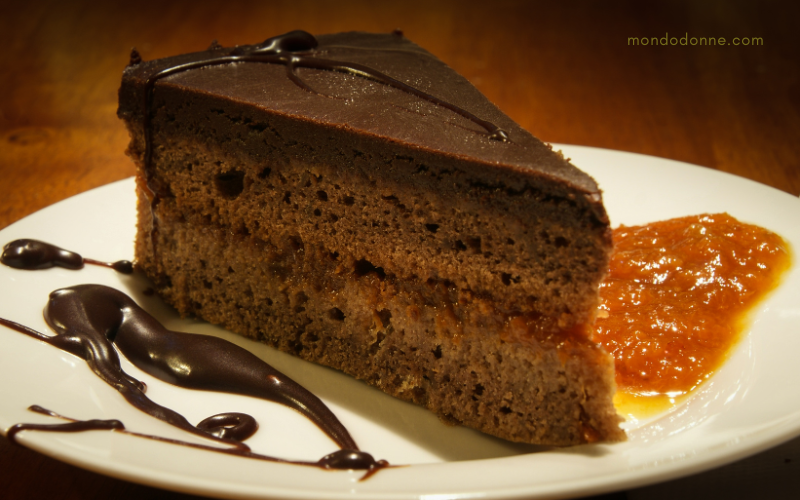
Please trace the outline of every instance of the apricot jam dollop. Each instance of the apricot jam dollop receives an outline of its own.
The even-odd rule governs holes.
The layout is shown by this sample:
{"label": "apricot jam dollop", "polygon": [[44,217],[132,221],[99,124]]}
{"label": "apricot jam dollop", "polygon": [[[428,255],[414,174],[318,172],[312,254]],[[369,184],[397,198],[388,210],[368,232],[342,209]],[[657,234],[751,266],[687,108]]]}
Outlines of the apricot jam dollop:
{"label": "apricot jam dollop", "polygon": [[760,227],[743,223],[725,213],[685,217],[633,227],[622,226],[614,230],[615,249],[611,259],[610,272],[600,288],[601,306],[595,326],[595,340],[614,356],[618,390],[636,396],[666,395],[671,398],[686,394],[710,377],[719,367],[738,338],[747,312],[776,285],[791,261],[790,247],[780,236]]}

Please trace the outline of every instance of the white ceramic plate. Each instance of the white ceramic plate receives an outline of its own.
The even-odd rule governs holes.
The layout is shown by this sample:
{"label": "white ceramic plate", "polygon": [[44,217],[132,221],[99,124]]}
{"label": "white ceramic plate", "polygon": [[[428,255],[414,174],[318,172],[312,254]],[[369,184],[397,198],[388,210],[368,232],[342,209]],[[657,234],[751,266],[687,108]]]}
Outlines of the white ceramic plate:
{"label": "white ceramic plate", "polygon": [[[754,313],[748,333],[724,367],[690,399],[673,410],[646,421],[627,422],[629,441],[621,444],[584,446],[560,450],[514,445],[464,429],[444,427],[428,412],[394,399],[338,373],[309,364],[233,336],[204,323],[180,319],[156,298],[142,294],[148,286],[141,279],[90,266],[79,272],[56,269],[29,273],[0,266],[0,316],[49,332],[40,314],[50,291],[60,287],[95,281],[125,290],[172,329],[220,335],[247,347],[324,399],[347,426],[363,449],[403,467],[385,470],[360,483],[360,472],[328,472],[312,468],[261,462],[200,451],[110,432],[64,433],[23,432],[18,441],[47,455],[103,474],[168,489],[220,497],[329,499],[496,498],[529,498],[579,496],[638,486],[694,473],[745,457],[800,434],[800,365],[796,360],[800,347],[800,269],[794,265],[779,288]],[[726,211],[741,220],[770,228],[800,248],[800,200],[785,193],[717,171],[652,157],[574,146],[556,146],[599,181],[613,224],[634,224],[697,213]],[[20,422],[53,423],[53,419],[26,411],[34,403],[75,418],[118,418],[132,431],[182,438],[187,436],[129,407],[113,390],[95,377],[81,360],[11,330],[0,327],[0,431]],[[82,194],[41,211],[0,231],[0,244],[22,237],[43,239],[101,261],[131,258],[134,229],[134,181],[126,180]],[[150,397],[186,415],[193,422],[222,411],[241,411],[255,415],[263,427],[249,442],[255,452],[287,458],[314,460],[335,449],[333,443],[301,416],[275,404],[237,396],[183,390],[163,384],[126,363],[125,370],[148,383]]]}

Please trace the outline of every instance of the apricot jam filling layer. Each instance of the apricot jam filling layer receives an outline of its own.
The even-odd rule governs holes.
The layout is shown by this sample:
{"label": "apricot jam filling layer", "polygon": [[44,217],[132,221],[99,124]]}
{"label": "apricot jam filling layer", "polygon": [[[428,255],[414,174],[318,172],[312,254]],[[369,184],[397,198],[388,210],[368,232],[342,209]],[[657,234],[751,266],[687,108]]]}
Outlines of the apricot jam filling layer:
{"label": "apricot jam filling layer", "polygon": [[611,261],[609,273],[600,290],[601,304],[593,338],[615,357],[616,380],[623,401],[641,400],[645,397],[676,398],[687,394],[705,381],[718,369],[741,334],[748,311],[771,290],[775,288],[791,261],[789,245],[778,235],[760,227],[743,223],[724,213],[680,218],[633,227],[622,226],[614,230],[615,249]]}

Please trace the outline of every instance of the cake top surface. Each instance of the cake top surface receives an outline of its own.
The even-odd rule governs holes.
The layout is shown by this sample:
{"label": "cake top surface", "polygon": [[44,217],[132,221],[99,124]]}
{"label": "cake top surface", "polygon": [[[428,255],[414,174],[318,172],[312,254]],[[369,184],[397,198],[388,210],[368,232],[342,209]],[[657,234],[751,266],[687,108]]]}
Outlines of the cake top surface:
{"label": "cake top surface", "polygon": [[542,176],[564,182],[589,195],[600,195],[594,180],[506,116],[469,82],[433,55],[397,33],[379,34],[352,32],[314,37],[304,32],[292,32],[255,45],[226,48],[215,46],[206,51],[133,64],[126,68],[120,93],[120,116],[144,116],[143,93],[154,86],[172,85],[201,96],[229,100],[264,112],[290,116],[295,119],[369,135],[448,156],[476,161],[536,176]]}

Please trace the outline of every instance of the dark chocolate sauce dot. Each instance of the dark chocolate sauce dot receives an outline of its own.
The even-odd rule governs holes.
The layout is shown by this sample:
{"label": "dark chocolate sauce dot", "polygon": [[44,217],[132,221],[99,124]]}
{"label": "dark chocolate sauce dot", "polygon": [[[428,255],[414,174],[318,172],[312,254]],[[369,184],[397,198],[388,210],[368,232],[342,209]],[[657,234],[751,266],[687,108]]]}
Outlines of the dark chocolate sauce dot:
{"label": "dark chocolate sauce dot", "polygon": [[279,54],[287,52],[293,53],[296,52],[306,52],[311,51],[317,48],[318,42],[314,36],[307,32],[300,30],[295,30],[284,34],[270,38],[258,45],[247,53],[258,54]]}
{"label": "dark chocolate sauce dot", "polygon": [[110,268],[122,274],[132,274],[134,270],[133,263],[127,260],[122,260],[114,262],[105,262],[92,259],[88,258],[84,258],[84,263],[89,264]]}
{"label": "dark chocolate sauce dot", "polygon": [[198,428],[207,431],[208,433],[220,438],[238,441],[244,441],[253,435],[258,429],[258,423],[253,417],[247,414],[231,412],[216,415],[206,418],[197,425]]}
{"label": "dark chocolate sauce dot", "polygon": [[374,459],[371,454],[362,451],[342,449],[332,453],[324,457],[318,462],[321,467],[329,469],[350,470],[368,470],[380,465]]}
{"label": "dark chocolate sauce dot", "polygon": [[122,260],[111,263],[110,267],[116,271],[122,274],[132,274],[134,269],[132,262],[127,260]]}

